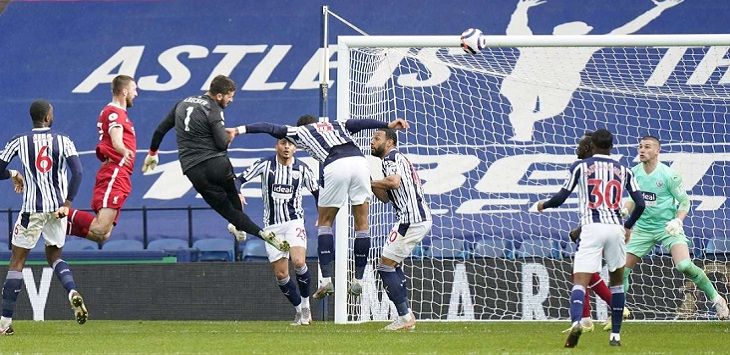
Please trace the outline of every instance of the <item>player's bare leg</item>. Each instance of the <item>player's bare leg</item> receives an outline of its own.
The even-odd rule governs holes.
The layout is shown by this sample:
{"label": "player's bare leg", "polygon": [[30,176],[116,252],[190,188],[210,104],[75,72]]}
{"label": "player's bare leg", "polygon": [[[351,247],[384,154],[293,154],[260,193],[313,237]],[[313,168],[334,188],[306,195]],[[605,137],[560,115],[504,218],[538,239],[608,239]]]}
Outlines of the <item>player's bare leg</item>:
{"label": "player's bare leg", "polygon": [[356,205],[352,206],[352,212],[354,217],[355,233],[355,237],[353,249],[355,268],[355,276],[350,285],[348,292],[353,295],[357,296],[362,293],[362,281],[364,274],[364,270],[367,264],[371,243],[369,232],[369,223],[368,219],[369,211],[369,203],[366,202],[360,205]]}
{"label": "player's bare leg", "polygon": [[89,232],[86,237],[91,240],[102,243],[109,239],[114,226],[114,222],[117,216],[118,210],[109,208],[101,208],[89,227]]}
{"label": "player's bare leg", "polygon": [[315,292],[312,297],[316,299],[320,299],[326,296],[334,293],[334,287],[332,282],[332,278],[334,271],[333,265],[334,259],[334,237],[332,229],[334,220],[339,210],[339,207],[330,207],[318,206],[318,256],[321,273],[319,278],[321,286]]}

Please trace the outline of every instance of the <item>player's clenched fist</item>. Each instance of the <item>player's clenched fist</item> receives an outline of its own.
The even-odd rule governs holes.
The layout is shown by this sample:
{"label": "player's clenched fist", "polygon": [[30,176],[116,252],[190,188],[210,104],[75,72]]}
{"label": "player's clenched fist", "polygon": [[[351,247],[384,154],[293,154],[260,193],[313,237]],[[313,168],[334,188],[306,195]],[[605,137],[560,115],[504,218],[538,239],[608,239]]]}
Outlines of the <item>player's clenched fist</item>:
{"label": "player's clenched fist", "polygon": [[398,118],[388,123],[388,128],[392,129],[401,130],[410,128],[408,122],[404,119]]}
{"label": "player's clenched fist", "polygon": [[145,173],[150,172],[155,169],[159,162],[159,158],[156,152],[149,151],[144,161],[142,168],[142,172]]}

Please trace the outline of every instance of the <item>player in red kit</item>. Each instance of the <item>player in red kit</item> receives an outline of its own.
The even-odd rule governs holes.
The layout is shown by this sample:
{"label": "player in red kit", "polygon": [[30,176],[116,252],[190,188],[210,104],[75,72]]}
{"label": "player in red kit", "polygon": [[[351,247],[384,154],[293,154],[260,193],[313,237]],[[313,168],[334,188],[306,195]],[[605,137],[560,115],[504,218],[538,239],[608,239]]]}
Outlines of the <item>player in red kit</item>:
{"label": "player in red kit", "polygon": [[91,204],[91,208],[97,213],[96,218],[90,213],[73,209],[69,210],[69,234],[87,238],[101,243],[108,239],[114,226],[118,219],[120,211],[131,191],[131,177],[134,166],[136,147],[136,138],[133,124],[127,114],[127,109],[133,105],[133,101],[137,94],[137,87],[134,79],[126,75],[117,75],[112,82],[112,101],[102,109],[97,124],[99,139],[96,149],[97,158],[102,162],[97,174]]}

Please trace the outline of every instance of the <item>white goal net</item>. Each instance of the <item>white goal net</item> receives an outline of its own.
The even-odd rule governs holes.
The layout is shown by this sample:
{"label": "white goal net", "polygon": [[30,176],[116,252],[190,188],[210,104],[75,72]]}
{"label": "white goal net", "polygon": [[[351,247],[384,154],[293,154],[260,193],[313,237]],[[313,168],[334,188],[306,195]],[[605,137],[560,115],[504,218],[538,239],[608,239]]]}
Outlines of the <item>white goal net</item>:
{"label": "white goal net", "polygon": [[[476,55],[465,54],[459,47],[459,37],[339,37],[337,119],[373,118],[388,121],[401,116],[412,124],[407,132],[399,134],[399,148],[417,168],[434,214],[434,228],[403,266],[408,279],[410,305],[418,320],[523,320],[568,318],[573,246],[567,232],[578,223],[576,194],[558,209],[541,214],[527,212],[532,205],[558,191],[575,156],[576,141],[586,132],[605,127],[615,134],[614,156],[627,165],[636,165],[638,138],[647,135],[659,136],[663,145],[660,159],[682,175],[693,206],[684,224],[695,263],[706,271],[720,293],[726,295],[730,277],[727,197],[730,193],[730,110],[728,106],[730,75],[726,75],[729,42],[726,36],[565,36],[557,47],[552,38],[517,38],[490,36],[506,45],[486,48]],[[674,268],[667,251],[657,248],[634,269],[627,304],[636,319],[657,320],[715,318],[714,309],[701,291]],[[365,293],[357,298],[344,294],[353,269],[351,250],[352,231],[340,226],[337,232],[337,273],[336,322],[385,320],[395,316],[395,308],[388,300],[374,267],[385,239],[395,222],[392,207],[378,202],[371,206],[371,267],[367,268]],[[595,297],[593,318],[606,318],[606,304]],[[356,137],[363,150],[369,153],[370,131]],[[379,173],[378,161],[374,162],[373,174]]]}

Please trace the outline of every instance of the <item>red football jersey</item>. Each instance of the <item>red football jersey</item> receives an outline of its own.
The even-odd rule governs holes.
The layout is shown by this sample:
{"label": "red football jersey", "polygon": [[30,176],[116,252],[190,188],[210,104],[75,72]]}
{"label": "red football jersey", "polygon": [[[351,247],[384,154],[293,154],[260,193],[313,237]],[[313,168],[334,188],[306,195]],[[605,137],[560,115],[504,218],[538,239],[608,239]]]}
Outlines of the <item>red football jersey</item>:
{"label": "red football jersey", "polygon": [[122,155],[117,152],[113,147],[110,134],[110,128],[122,126],[123,130],[123,143],[125,147],[133,152],[136,152],[136,138],[133,123],[127,115],[127,111],[114,103],[109,103],[101,111],[97,124],[99,136],[99,141],[96,148],[96,155],[99,160],[121,166],[123,166],[123,170],[130,174],[133,172],[134,162],[134,157],[129,165],[121,163]]}

